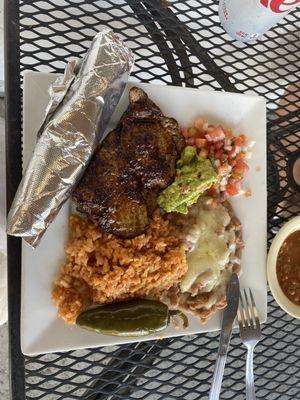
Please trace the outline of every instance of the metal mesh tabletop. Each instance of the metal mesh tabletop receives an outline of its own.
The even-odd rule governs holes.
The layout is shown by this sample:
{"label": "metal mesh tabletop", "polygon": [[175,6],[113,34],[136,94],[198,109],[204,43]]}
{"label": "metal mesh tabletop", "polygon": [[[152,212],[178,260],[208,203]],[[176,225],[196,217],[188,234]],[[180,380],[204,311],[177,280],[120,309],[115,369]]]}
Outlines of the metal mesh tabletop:
{"label": "metal mesh tabletop", "polygon": [[[254,44],[245,44],[233,41],[221,28],[217,14],[218,0],[149,0],[145,1],[127,0],[94,1],[78,0],[17,1],[6,0],[5,20],[6,24],[7,186],[8,208],[11,202],[21,176],[21,94],[22,74],[26,69],[61,73],[68,58],[83,56],[97,30],[105,25],[115,30],[134,51],[136,63],[132,76],[138,81],[209,88],[234,92],[255,93],[267,97],[268,119],[268,238],[272,238],[284,221],[300,212],[300,195],[299,186],[293,175],[294,164],[300,157],[300,133],[299,110],[300,100],[299,23],[299,11],[294,11],[275,28]],[[23,358],[19,346],[21,251],[20,241],[15,238],[8,238],[9,267],[9,299],[12,399],[72,399],[107,400],[126,399],[169,400],[179,398],[183,400],[204,399],[208,394],[216,356],[219,334],[211,333],[137,344]],[[263,338],[257,347],[255,361],[257,397],[263,399],[300,399],[300,323],[280,310],[270,295],[268,300],[268,320],[263,329]],[[244,380],[245,351],[237,334],[234,333],[225,371],[221,397],[225,399],[244,399]]]}

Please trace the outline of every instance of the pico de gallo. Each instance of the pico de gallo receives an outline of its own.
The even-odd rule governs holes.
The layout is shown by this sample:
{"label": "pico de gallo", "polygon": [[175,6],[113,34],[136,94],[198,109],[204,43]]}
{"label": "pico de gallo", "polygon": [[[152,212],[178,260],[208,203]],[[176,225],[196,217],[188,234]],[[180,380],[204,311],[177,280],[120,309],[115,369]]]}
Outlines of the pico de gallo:
{"label": "pico de gallo", "polygon": [[251,189],[241,189],[241,182],[249,168],[247,160],[251,158],[251,149],[255,143],[249,140],[244,134],[235,136],[230,128],[225,129],[223,126],[219,125],[208,124],[203,118],[197,118],[192,127],[182,128],[181,132],[185,139],[187,145],[196,147],[199,156],[205,158],[209,158],[219,177],[219,181],[208,190],[208,194],[213,197],[219,197],[220,195],[227,198],[243,194],[246,196],[251,196]]}

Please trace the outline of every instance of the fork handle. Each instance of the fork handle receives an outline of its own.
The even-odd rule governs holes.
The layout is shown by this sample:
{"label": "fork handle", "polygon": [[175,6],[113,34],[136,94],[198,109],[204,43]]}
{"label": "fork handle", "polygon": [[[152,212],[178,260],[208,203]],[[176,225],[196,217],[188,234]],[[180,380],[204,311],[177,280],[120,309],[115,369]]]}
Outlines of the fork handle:
{"label": "fork handle", "polygon": [[255,394],[254,380],[253,367],[253,358],[254,346],[249,346],[248,348],[246,366],[246,400],[254,400],[256,399]]}
{"label": "fork handle", "polygon": [[219,400],[224,371],[226,360],[226,355],[222,355],[218,354],[215,367],[211,389],[209,395],[209,400]]}

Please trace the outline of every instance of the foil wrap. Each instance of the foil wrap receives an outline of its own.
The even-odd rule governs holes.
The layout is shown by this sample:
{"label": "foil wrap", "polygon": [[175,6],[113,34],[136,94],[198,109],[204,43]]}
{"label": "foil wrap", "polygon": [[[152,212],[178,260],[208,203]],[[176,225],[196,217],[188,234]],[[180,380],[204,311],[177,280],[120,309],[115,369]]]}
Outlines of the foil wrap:
{"label": "foil wrap", "polygon": [[72,61],[67,65],[64,75],[57,78],[49,90],[50,98],[44,122],[37,134],[38,138],[33,154],[16,194],[8,216],[7,233],[10,235],[23,237],[32,247],[36,247],[45,231],[56,216],[63,204],[70,196],[88,164],[97,146],[104,137],[105,129],[116,106],[123,92],[133,64],[133,55],[127,46],[109,29],[103,29],[94,38],[89,49],[83,59],[78,62]]}

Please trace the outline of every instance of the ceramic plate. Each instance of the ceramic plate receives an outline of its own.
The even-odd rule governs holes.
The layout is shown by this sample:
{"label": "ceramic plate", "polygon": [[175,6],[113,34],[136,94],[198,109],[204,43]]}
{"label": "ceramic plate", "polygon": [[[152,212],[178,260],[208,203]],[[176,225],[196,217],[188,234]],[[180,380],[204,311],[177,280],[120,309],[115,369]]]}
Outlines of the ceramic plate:
{"label": "ceramic plate", "polygon": [[[267,314],[266,257],[266,223],[267,219],[266,194],[266,110],[265,99],[261,97],[213,91],[203,91],[199,89],[134,83],[145,90],[149,96],[162,110],[165,115],[176,118],[181,126],[188,126],[200,115],[212,123],[219,123],[232,128],[235,134],[243,133],[256,142],[250,162],[250,170],[246,175],[244,187],[252,189],[252,196],[247,198],[243,196],[232,200],[235,212],[242,222],[245,245],[242,258],[242,267],[241,286],[249,286],[253,289],[261,321],[265,323]],[[142,338],[122,338],[99,335],[65,323],[56,317],[56,310],[51,300],[51,287],[64,260],[64,247],[66,243],[68,231],[68,218],[70,211],[70,203],[66,203],[44,236],[38,248],[33,250],[24,241],[22,252],[22,299],[21,322],[21,344],[23,353],[29,355],[50,352],[57,352],[80,348],[104,346],[157,338],[157,335]],[[55,75],[45,73],[29,72],[24,75],[24,150],[23,159],[25,168],[35,145],[37,131],[41,123],[48,100],[48,86],[55,79]],[[158,336],[161,338],[212,331],[220,329],[220,312],[202,326],[194,316],[189,318],[189,328],[185,330],[175,329],[171,326]],[[128,88],[134,84],[130,82],[111,120],[109,129],[115,126],[128,104]]]}

